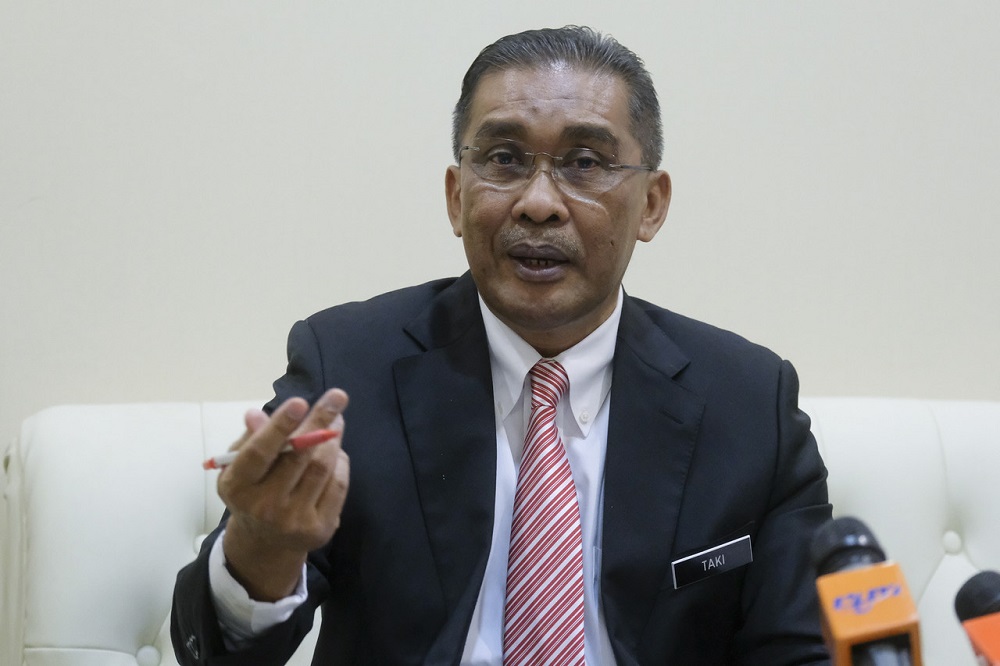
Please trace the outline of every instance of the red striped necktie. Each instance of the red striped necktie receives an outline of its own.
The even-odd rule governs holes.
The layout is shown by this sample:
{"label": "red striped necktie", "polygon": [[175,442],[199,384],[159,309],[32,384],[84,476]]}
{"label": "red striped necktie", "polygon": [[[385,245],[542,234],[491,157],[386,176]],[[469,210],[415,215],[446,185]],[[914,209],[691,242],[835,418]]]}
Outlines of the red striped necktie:
{"label": "red striped necktie", "polygon": [[581,519],[578,500],[566,451],[555,423],[556,405],[568,386],[568,377],[564,368],[557,361],[542,359],[530,371],[532,395],[531,410],[515,495],[510,542],[505,608],[504,649],[504,666],[579,665],[584,665],[584,602]]}

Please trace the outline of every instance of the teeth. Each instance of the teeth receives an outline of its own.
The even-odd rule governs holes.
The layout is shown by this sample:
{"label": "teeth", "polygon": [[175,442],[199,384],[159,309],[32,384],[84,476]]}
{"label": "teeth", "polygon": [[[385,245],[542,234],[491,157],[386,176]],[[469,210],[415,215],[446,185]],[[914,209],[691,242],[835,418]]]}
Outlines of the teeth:
{"label": "teeth", "polygon": [[530,267],[537,268],[546,268],[552,266],[555,262],[551,260],[547,259],[543,259],[525,258],[524,263]]}

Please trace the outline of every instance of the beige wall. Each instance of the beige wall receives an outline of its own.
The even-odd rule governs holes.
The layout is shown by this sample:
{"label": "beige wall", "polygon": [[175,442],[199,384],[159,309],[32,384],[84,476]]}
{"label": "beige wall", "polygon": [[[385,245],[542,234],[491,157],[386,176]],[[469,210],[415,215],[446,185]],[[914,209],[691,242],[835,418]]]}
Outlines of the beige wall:
{"label": "beige wall", "polygon": [[333,303],[464,270],[462,249],[447,227],[442,192],[444,166],[449,162],[449,116],[463,72],[479,48],[502,34],[534,26],[585,22],[612,33],[647,59],[664,104],[667,168],[674,177],[675,199],[667,224],[655,242],[638,250],[625,286],[631,293],[743,333],[796,362],[806,393],[1000,399],[1000,79],[997,75],[1000,2],[896,2],[612,3],[575,0],[494,2],[362,3],[315,2],[23,3],[0,0],[0,442],[6,444],[28,414],[56,403],[250,398],[264,395],[284,367],[284,337],[292,321]]}

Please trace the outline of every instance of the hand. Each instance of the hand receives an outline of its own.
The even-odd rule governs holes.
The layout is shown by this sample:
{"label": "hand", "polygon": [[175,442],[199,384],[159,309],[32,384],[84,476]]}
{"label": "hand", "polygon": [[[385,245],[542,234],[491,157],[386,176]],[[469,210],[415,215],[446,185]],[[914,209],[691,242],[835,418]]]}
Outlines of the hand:
{"label": "hand", "polygon": [[251,410],[245,415],[246,432],[231,448],[240,452],[236,460],[221,472],[218,479],[218,493],[230,511],[223,544],[228,568],[254,600],[275,601],[294,592],[308,552],[326,544],[337,530],[349,483],[349,459],[341,447],[342,434],[323,444],[299,452],[279,453],[290,436],[328,427],[343,432],[342,410],[347,406],[347,394],[339,389],[330,389],[318,400],[311,410],[305,400],[297,398],[288,399],[269,417],[260,410]]}

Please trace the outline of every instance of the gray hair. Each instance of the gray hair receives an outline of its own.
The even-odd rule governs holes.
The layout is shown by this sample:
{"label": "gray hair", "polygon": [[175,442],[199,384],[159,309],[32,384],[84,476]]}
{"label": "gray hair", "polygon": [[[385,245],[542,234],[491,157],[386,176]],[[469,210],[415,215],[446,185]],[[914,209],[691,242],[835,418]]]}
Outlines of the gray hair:
{"label": "gray hair", "polygon": [[463,80],[461,94],[453,113],[453,148],[455,159],[459,160],[462,136],[468,126],[471,103],[482,76],[493,71],[512,69],[526,69],[559,63],[578,65],[598,73],[609,73],[618,77],[625,83],[630,92],[628,103],[632,134],[642,148],[642,159],[644,164],[658,168],[662,157],[663,143],[659,102],[650,75],[641,59],[634,53],[611,37],[582,26],[566,26],[562,28],[531,30],[504,37],[483,49],[469,68]]}

